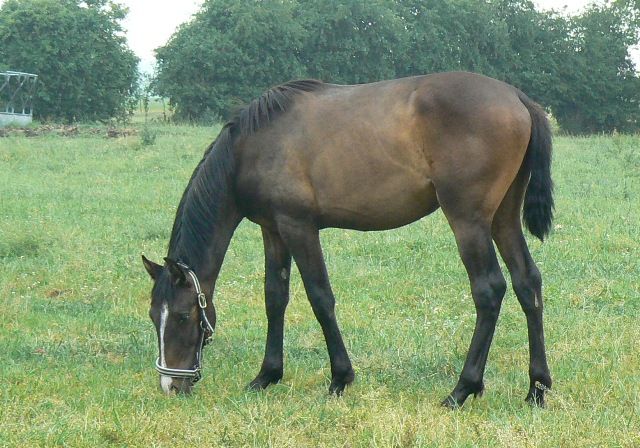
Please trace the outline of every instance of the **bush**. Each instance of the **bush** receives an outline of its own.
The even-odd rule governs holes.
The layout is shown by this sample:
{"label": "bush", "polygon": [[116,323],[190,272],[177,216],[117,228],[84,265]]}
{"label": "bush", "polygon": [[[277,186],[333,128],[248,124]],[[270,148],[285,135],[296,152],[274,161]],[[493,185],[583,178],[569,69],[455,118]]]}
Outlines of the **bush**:
{"label": "bush", "polygon": [[124,117],[133,110],[132,94],[136,89],[138,59],[126,45],[120,22],[126,15],[125,9],[109,0],[7,0],[0,8],[0,59],[7,68],[39,74],[37,90],[34,100],[34,115],[38,118],[70,121],[83,120],[100,120]]}

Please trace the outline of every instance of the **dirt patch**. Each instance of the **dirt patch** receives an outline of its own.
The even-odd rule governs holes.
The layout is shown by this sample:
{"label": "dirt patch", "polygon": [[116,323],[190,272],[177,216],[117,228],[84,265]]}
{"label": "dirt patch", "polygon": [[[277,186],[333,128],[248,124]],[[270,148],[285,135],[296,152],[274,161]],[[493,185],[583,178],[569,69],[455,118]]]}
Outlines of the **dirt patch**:
{"label": "dirt patch", "polygon": [[131,136],[138,134],[138,130],[134,128],[98,127],[80,127],[77,125],[41,125],[30,127],[14,127],[0,128],[0,137],[18,136],[31,137],[35,137],[47,135],[56,135],[66,137],[71,137],[84,135],[95,136],[103,136],[107,138],[115,138]]}
{"label": "dirt patch", "polygon": [[46,296],[49,298],[54,298],[59,297],[71,291],[67,289],[62,289],[62,290],[54,288],[46,292]]}
{"label": "dirt patch", "polygon": [[136,129],[128,128],[109,128],[107,131],[107,137],[112,138],[124,137],[133,135],[137,135],[138,131]]}

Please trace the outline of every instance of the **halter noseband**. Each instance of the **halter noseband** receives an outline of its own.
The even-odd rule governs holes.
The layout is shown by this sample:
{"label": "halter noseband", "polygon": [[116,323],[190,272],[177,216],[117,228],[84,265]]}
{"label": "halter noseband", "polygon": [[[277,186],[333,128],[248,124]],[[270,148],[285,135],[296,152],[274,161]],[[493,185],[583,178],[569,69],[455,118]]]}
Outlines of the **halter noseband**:
{"label": "halter noseband", "polygon": [[160,358],[156,358],[155,366],[156,370],[162,375],[168,376],[173,378],[190,379],[193,385],[201,379],[201,369],[202,351],[203,347],[209,343],[214,332],[214,329],[207,318],[205,310],[207,306],[205,294],[203,293],[198,279],[195,273],[184,263],[178,262],[177,264],[186,271],[191,278],[196,291],[199,310],[200,324],[201,331],[199,344],[195,363],[192,369],[177,369],[165,367],[160,364]]}

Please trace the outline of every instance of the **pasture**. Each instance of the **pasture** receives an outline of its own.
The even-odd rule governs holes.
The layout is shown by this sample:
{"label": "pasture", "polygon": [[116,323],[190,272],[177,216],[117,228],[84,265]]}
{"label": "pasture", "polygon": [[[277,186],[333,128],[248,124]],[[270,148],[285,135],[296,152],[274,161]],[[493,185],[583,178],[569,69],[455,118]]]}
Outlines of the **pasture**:
{"label": "pasture", "polygon": [[166,397],[160,392],[153,364],[158,351],[153,326],[147,315],[151,282],[139,261],[141,252],[156,261],[164,257],[177,202],[205,148],[217,134],[217,127],[158,126],[155,146],[143,146],[137,136],[108,139],[99,135],[0,137],[0,446],[198,446],[353,447],[470,446],[543,447],[640,446],[640,137],[556,138],[553,171],[556,188],[556,216],[553,233],[544,244],[529,237],[531,251],[543,275],[547,348],[554,385],[545,410],[532,409],[523,401],[528,387],[528,348],[525,318],[511,289],[507,292],[487,365],[485,396],[469,400],[461,410],[451,412],[438,405],[458,379],[476,319],[467,279],[450,230],[441,212],[401,229],[380,233],[328,230],[322,233],[326,259],[338,302],[337,314],[356,372],[356,381],[341,399],[327,395],[330,374],[325,345],[296,270],[292,270],[291,302],[286,315],[285,374],[282,383],[258,393],[244,390],[260,368],[267,325],[263,302],[263,254],[259,227],[244,221],[233,240],[216,288],[218,323],[213,344],[205,349],[204,377],[190,397]]}

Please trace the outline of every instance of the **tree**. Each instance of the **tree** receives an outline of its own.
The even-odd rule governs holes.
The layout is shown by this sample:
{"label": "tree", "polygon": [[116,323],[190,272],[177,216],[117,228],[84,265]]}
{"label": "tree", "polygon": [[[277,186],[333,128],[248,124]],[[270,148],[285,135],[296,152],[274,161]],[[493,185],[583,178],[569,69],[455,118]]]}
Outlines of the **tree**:
{"label": "tree", "polygon": [[497,18],[490,4],[473,0],[395,0],[406,23],[406,31],[409,37],[409,42],[397,67],[397,75],[403,76],[445,71],[458,70],[472,71],[490,76],[497,76],[500,61],[511,53],[508,50],[508,36],[506,28]]}
{"label": "tree", "polygon": [[564,95],[564,81],[559,78],[560,68],[565,62],[567,45],[571,37],[567,19],[552,12],[538,12],[530,0],[500,0],[495,3],[494,18],[504,25],[506,45],[501,56],[497,62],[497,77],[521,89],[537,101],[549,107],[557,105]]}
{"label": "tree", "polygon": [[215,118],[227,114],[230,108],[248,101],[269,87],[301,76],[303,72],[297,56],[303,36],[303,29],[294,18],[293,4],[287,1],[231,0],[208,0],[192,21],[182,25],[165,46],[156,50],[157,64],[157,75],[154,83],[157,94],[170,98],[170,103],[180,118],[191,120]]}
{"label": "tree", "polygon": [[478,72],[513,84],[552,111],[564,129],[573,133],[612,131],[632,131],[640,128],[640,79],[629,57],[629,47],[637,43],[640,26],[640,0],[611,0],[592,6],[581,16],[574,18],[551,12],[538,12],[531,0],[340,0],[207,0],[195,19],[181,27],[168,44],[158,50],[157,93],[169,97],[179,116],[194,119],[210,113],[223,114],[234,104],[246,102],[270,86],[300,76],[314,77],[329,82],[351,84],[443,71],[462,70]]}
{"label": "tree", "polygon": [[0,59],[8,68],[39,74],[38,85],[34,102],[34,114],[37,118],[72,120],[97,120],[123,116],[134,107],[131,98],[136,88],[138,59],[126,45],[120,22],[126,16],[126,9],[109,0],[7,0],[0,8]]}
{"label": "tree", "polygon": [[395,77],[395,66],[406,46],[406,32],[402,18],[398,16],[391,2],[384,0],[372,0],[365,2],[358,0],[297,0],[296,17],[304,29],[304,37],[300,53],[300,61],[308,76],[320,79],[327,82],[350,84],[371,82]]}
{"label": "tree", "polygon": [[638,43],[638,14],[640,8],[632,2],[619,1],[604,5],[592,4],[582,15],[570,20],[571,38],[556,76],[564,81],[565,87],[560,100],[551,105],[561,127],[570,133],[587,133],[619,131],[634,131],[640,129],[640,81],[629,55],[629,47]]}

